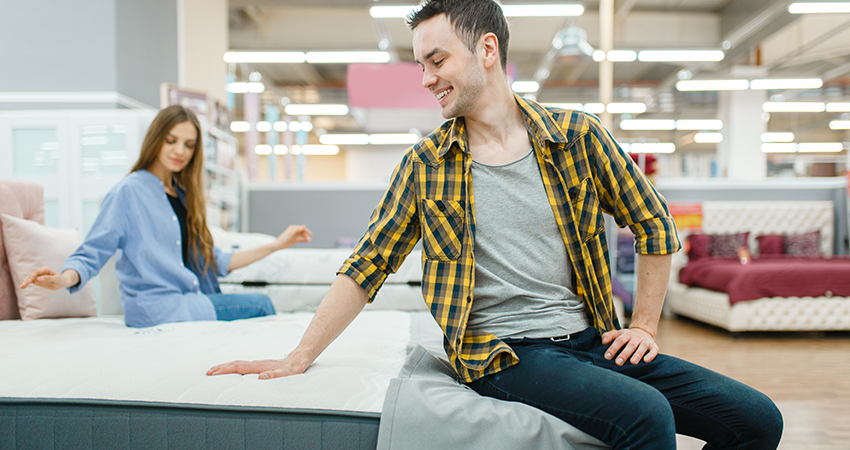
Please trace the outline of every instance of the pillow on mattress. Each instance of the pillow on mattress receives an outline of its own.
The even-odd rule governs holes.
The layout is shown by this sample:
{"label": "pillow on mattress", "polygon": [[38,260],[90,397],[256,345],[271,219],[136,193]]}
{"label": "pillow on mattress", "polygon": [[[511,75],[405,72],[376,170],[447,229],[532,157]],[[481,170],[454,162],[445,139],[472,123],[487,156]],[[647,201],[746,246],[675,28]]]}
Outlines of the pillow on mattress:
{"label": "pillow on mattress", "polygon": [[784,245],[785,253],[789,255],[810,256],[820,256],[820,234],[819,230],[814,232],[794,235],[784,235]]}
{"label": "pillow on mattress", "polygon": [[785,253],[784,235],[763,235],[756,238],[758,245],[760,255],[780,255]]}
{"label": "pillow on mattress", "polygon": [[688,258],[689,262],[695,261],[702,258],[711,257],[711,254],[708,249],[709,246],[710,236],[705,234],[692,234],[687,237]]}
{"label": "pillow on mattress", "polygon": [[[19,319],[15,289],[15,285],[11,277],[5,246],[3,242],[3,238],[2,227],[0,227],[0,320],[15,319]],[[16,217],[23,217],[22,208],[13,192],[4,184],[0,184],[0,214],[7,214]]]}
{"label": "pillow on mattress", "polygon": [[748,237],[748,233],[739,233],[737,234],[724,234],[710,235],[708,250],[712,257],[726,258],[731,257],[738,258],[738,250],[742,247],[747,247]]}
{"label": "pillow on mattress", "polygon": [[57,270],[63,266],[66,258],[74,252],[81,242],[80,238],[76,230],[47,227],[36,222],[1,214],[0,218],[10,270],[15,287],[20,315],[23,320],[46,318],[75,317],[87,317],[96,315],[96,304],[92,287],[88,284],[73,295],[65,289],[53,291],[32,285],[25,289],[20,289],[21,281],[36,269],[47,266]]}

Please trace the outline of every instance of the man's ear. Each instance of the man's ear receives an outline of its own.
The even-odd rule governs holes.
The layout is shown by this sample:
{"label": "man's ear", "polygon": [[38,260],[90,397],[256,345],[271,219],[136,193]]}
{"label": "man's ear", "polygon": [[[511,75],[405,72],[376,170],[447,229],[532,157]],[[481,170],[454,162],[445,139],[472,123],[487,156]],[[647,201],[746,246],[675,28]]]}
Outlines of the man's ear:
{"label": "man's ear", "polygon": [[494,33],[490,32],[485,34],[481,37],[480,44],[482,51],[484,66],[488,69],[499,62],[499,47],[498,40]]}

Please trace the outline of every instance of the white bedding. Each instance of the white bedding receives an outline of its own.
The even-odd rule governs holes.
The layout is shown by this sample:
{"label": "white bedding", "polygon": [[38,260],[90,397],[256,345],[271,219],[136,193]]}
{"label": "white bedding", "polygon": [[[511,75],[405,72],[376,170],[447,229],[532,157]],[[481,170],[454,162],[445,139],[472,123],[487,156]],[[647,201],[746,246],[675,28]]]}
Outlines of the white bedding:
{"label": "white bedding", "polygon": [[294,313],[230,322],[184,322],[139,329],[125,327],[121,318],[95,318],[28,321],[0,321],[0,397],[93,399],[198,404],[380,412],[390,379],[397,375],[404,362],[407,350],[424,339],[433,345],[440,340],[439,330],[427,314],[392,311],[366,311],[321,355],[305,374],[261,382],[256,375],[230,375],[207,377],[205,371],[216,364],[236,359],[257,359],[281,357],[296,346],[312,317],[312,313]]}

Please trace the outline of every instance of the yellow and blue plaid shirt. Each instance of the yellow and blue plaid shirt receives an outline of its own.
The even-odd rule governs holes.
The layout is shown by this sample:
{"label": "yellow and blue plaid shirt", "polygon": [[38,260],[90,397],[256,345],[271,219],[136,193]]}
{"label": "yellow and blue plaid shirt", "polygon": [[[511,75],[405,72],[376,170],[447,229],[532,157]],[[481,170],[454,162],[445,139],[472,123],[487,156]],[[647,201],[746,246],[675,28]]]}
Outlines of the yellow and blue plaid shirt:
{"label": "yellow and blue plaid shirt", "polygon": [[[518,359],[509,346],[490,333],[466,329],[474,291],[474,249],[475,219],[471,167],[472,163],[463,117],[449,121],[406,152],[393,174],[388,190],[372,215],[367,231],[339,272],[353,278],[367,293],[371,301],[389,274],[396,271],[419,240],[423,241],[422,293],[429,310],[444,331],[444,347],[461,381],[470,382],[516,364]],[[635,249],[640,254],[672,254],[680,248],[674,224],[663,199],[630,158],[622,150],[594,116],[579,112],[547,107],[517,96],[516,100],[523,113],[550,204],[572,264],[573,286],[578,296],[586,305],[594,326],[602,333],[616,328],[603,211],[613,216],[620,227],[629,226],[636,235]]]}

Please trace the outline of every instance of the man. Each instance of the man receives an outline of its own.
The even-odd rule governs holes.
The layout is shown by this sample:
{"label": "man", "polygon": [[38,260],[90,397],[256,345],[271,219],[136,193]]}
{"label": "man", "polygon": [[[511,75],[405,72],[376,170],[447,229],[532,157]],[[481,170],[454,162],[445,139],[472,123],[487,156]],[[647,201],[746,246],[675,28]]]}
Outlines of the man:
{"label": "man", "polygon": [[[423,86],[434,94],[448,122],[405,153],[362,239],[339,273],[298,347],[283,360],[227,363],[210,369],[209,374],[259,373],[261,380],[303,372],[374,296],[389,273],[397,269],[419,239],[423,241],[423,297],[444,333],[444,346],[460,380],[482,395],[523,402],[556,416],[617,449],[674,449],[676,431],[708,441],[708,448],[775,449],[782,431],[781,414],[766,396],[729,378],[660,353],[654,340],[670,270],[670,255],[680,248],[674,226],[661,197],[593,116],[545,107],[512,94],[504,76],[509,30],[500,7],[493,0],[431,0],[409,18],[415,58],[423,71]],[[613,312],[603,210],[634,231],[639,254],[636,305],[630,329],[620,329]]]}

